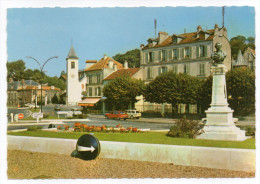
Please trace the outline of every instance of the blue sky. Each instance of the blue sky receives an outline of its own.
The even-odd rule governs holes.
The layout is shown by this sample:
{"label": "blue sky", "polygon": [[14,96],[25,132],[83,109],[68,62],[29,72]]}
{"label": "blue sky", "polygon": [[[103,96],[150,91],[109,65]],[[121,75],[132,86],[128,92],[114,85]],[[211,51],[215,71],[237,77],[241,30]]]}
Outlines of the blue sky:
{"label": "blue sky", "polygon": [[[14,61],[20,59],[24,60],[27,68],[33,69],[38,68],[37,64],[32,60],[26,58],[26,56],[32,56],[42,63],[50,57],[57,56],[60,58],[49,61],[44,69],[47,75],[54,76],[59,76],[62,70],[66,71],[66,58],[73,39],[73,45],[79,58],[79,69],[85,68],[85,60],[99,60],[106,54],[111,57],[118,53],[123,53],[132,49],[139,48],[140,44],[147,44],[146,40],[150,37],[154,37],[154,19],[157,18],[157,31],[165,31],[171,34],[182,34],[186,28],[186,32],[192,32],[196,31],[197,26],[201,25],[203,29],[212,29],[216,22],[220,27],[222,24],[222,7],[170,7],[150,8],[140,7],[138,8],[16,8],[8,9],[7,16],[7,37],[8,61]],[[229,38],[239,35],[250,36],[255,36],[255,12],[253,7],[225,7],[225,26],[228,30],[228,34]]]}

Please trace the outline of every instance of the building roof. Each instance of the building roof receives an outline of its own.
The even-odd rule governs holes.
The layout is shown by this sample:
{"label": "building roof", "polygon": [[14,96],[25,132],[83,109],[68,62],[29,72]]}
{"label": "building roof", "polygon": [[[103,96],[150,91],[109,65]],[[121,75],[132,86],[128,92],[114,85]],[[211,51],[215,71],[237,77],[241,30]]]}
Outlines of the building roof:
{"label": "building roof", "polygon": [[73,45],[72,45],[68,54],[67,59],[78,59],[78,58],[74,49]]}
{"label": "building roof", "polygon": [[195,32],[180,34],[174,34],[171,36],[170,36],[161,43],[153,46],[152,44],[148,44],[142,48],[145,49],[154,48],[168,46],[173,44],[173,37],[178,37],[183,39],[178,43],[175,44],[179,44],[192,43],[199,41],[201,41],[200,36],[199,38],[198,34],[203,33],[209,34],[209,36],[203,41],[212,41],[214,37],[215,29],[210,29],[212,30],[200,30],[199,32]]}
{"label": "building roof", "polygon": [[109,61],[112,60],[114,64],[118,65],[117,66],[117,69],[123,69],[123,65],[120,63],[116,61],[109,57],[106,56],[100,60],[95,64],[93,64],[93,65],[86,69],[84,70],[86,71],[101,70],[99,69],[109,68],[108,65]]}
{"label": "building roof", "polygon": [[252,53],[252,54],[255,58],[255,50],[251,49],[253,48],[248,47],[245,51],[245,52]]}
{"label": "building roof", "polygon": [[67,80],[67,75],[61,75],[60,78],[66,80]]}
{"label": "building roof", "polygon": [[237,60],[234,61],[233,66],[242,66],[247,65],[246,62],[247,61],[244,61],[241,50],[240,49],[237,56]]}
{"label": "building roof", "polygon": [[[20,90],[31,90],[40,89],[42,88],[38,88],[38,86],[27,86],[23,89],[17,89]],[[42,86],[43,91],[44,90],[60,90],[60,88],[53,87],[55,88],[51,89],[53,88],[50,86]]]}
{"label": "building roof", "polygon": [[85,63],[97,63],[97,60],[86,60]]}
{"label": "building roof", "polygon": [[18,81],[8,82],[8,90],[12,90],[10,89],[15,90],[16,90],[20,87],[24,85],[27,86],[32,85],[30,86],[35,86],[40,84],[32,80],[24,80],[24,84],[23,85],[22,81]]}
{"label": "building roof", "polygon": [[122,69],[114,72],[105,78],[104,80],[112,80],[122,75],[129,75],[130,77],[132,76],[140,70],[142,68],[130,68],[126,69]]}

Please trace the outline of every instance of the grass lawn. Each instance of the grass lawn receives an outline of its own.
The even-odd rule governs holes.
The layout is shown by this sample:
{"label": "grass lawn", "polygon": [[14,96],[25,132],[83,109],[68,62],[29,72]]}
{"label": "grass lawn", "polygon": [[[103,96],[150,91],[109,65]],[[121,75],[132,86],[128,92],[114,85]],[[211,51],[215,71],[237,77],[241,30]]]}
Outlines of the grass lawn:
{"label": "grass lawn", "polygon": [[[123,142],[146,143],[158,144],[177,145],[181,145],[198,146],[209,147],[232,148],[255,149],[255,139],[251,138],[244,141],[224,141],[206,140],[202,140],[182,138],[175,138],[166,136],[166,132],[159,132],[137,133],[108,133],[94,132],[94,136],[98,138],[101,141],[114,141]],[[8,135],[24,136],[45,137],[55,138],[78,139],[82,135],[86,134],[88,132],[58,132],[38,131],[25,131],[21,132],[9,132]]]}

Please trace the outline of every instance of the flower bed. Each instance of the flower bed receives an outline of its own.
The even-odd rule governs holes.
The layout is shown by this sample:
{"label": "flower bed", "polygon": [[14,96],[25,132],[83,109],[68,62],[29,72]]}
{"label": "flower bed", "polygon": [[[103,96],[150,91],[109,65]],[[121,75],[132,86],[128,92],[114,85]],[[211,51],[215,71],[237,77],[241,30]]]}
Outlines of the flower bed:
{"label": "flower bed", "polygon": [[126,128],[124,127],[120,124],[116,125],[116,127],[111,126],[111,127],[106,126],[108,125],[97,126],[93,126],[95,125],[90,126],[86,124],[80,124],[79,122],[75,122],[73,126],[73,131],[76,132],[112,132],[129,133],[134,133],[143,132],[143,131],[138,129],[135,127],[128,127]]}

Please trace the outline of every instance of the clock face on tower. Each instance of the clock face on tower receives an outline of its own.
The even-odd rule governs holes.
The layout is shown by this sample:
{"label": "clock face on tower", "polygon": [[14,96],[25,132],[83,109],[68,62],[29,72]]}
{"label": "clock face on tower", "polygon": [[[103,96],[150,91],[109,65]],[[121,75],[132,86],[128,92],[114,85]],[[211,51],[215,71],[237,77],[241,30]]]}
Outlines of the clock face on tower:
{"label": "clock face on tower", "polygon": [[70,76],[73,78],[76,76],[73,74]]}

